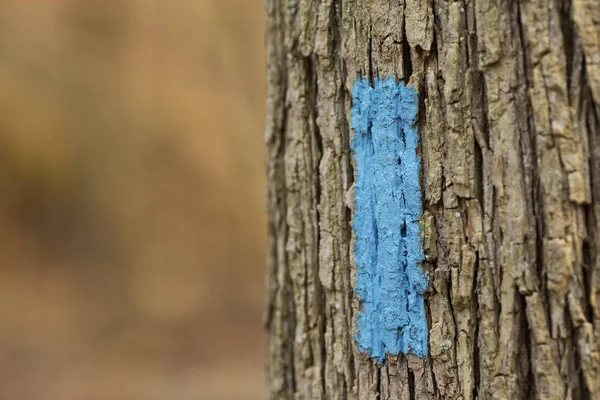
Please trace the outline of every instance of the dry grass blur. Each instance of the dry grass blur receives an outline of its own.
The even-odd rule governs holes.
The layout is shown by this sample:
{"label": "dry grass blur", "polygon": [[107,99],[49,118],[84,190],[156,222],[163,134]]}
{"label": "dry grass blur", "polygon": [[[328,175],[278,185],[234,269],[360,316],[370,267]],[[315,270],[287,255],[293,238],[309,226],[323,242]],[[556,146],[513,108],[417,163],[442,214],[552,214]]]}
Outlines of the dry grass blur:
{"label": "dry grass blur", "polygon": [[265,398],[263,366],[264,339],[261,327],[265,226],[263,214],[264,14],[261,0],[54,0],[50,1],[0,0],[0,400],[252,399]]}

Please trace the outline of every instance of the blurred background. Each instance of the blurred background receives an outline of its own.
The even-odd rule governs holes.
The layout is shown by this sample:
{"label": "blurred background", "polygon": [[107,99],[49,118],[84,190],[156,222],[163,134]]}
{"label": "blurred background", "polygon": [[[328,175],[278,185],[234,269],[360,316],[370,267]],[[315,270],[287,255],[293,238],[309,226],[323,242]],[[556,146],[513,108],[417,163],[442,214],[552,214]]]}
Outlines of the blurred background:
{"label": "blurred background", "polygon": [[261,326],[266,238],[264,204],[263,138],[265,83],[264,19],[263,0],[0,0],[0,400],[255,399],[266,398],[265,339]]}

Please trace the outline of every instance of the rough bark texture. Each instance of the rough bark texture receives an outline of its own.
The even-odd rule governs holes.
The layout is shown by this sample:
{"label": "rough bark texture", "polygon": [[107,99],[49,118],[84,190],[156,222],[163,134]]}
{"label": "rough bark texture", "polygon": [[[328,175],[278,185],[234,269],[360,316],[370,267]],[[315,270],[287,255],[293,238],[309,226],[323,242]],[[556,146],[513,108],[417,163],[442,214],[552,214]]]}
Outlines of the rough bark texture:
{"label": "rough bark texture", "polygon": [[[600,44],[600,3],[596,0],[268,0],[268,111],[267,130],[271,250],[266,325],[270,333],[270,382],[272,399],[600,399]],[[384,366],[360,353],[353,338],[354,318],[361,304],[353,293],[355,271],[352,227],[354,166],[349,144],[353,133],[349,127],[352,86],[358,76],[394,76],[418,88],[421,100],[419,127],[421,138],[424,249],[430,282],[426,300],[429,323],[429,357],[425,360],[412,356],[391,356]]]}

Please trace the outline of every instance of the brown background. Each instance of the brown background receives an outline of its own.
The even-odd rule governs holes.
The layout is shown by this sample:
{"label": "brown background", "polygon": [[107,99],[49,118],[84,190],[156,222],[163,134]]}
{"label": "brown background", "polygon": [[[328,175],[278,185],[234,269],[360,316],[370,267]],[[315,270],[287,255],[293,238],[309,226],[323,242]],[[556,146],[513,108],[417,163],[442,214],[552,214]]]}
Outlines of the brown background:
{"label": "brown background", "polygon": [[265,399],[264,338],[261,325],[265,250],[263,143],[264,99],[264,14],[262,0],[0,0],[0,399]]}

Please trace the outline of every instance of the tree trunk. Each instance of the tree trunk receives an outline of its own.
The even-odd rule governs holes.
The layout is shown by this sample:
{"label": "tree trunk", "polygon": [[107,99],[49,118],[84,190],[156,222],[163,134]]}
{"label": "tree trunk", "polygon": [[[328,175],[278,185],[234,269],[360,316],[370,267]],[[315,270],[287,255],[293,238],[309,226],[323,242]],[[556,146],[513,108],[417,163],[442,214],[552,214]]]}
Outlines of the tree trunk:
{"label": "tree trunk", "polygon": [[[596,0],[287,0],[269,0],[268,6],[268,112],[267,127],[270,234],[269,306],[265,321],[270,335],[269,377],[272,399],[600,399],[600,110],[600,3]],[[412,129],[419,134],[415,160],[378,171],[378,135],[398,137],[398,165],[405,154],[411,156],[409,141]],[[417,123],[393,110],[407,106],[406,90],[414,90],[418,107]],[[402,240],[390,250],[398,260],[397,277],[381,257],[391,237]],[[393,227],[409,205],[418,211],[417,220],[401,217],[400,237]],[[426,279],[426,290],[421,294],[411,277],[418,267]],[[414,325],[418,316],[409,318],[420,306],[423,310],[424,335]],[[416,171],[417,194],[409,188],[410,168]],[[380,199],[402,197],[402,209]],[[420,245],[416,252],[393,253],[412,244]],[[421,233],[411,237],[409,222],[417,222]],[[374,246],[373,259],[364,254],[365,243]],[[357,137],[371,142],[365,154]],[[386,103],[379,98],[391,92],[396,100]],[[402,340],[423,339],[423,348]],[[391,343],[383,337],[391,332],[395,336]],[[397,288],[403,300],[395,304]]]}

